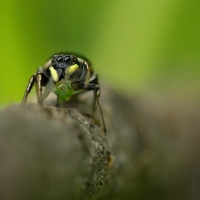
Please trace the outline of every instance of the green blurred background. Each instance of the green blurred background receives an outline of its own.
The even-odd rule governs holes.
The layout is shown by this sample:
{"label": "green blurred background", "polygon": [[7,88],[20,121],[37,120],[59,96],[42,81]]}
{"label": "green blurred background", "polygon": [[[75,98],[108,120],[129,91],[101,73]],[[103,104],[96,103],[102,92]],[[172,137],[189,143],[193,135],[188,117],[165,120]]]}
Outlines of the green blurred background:
{"label": "green blurred background", "polygon": [[0,83],[0,105],[16,102],[20,102],[29,78],[35,71],[39,65],[40,67],[55,52],[67,51],[77,52],[89,58],[100,76],[100,82],[107,82],[121,92],[129,94],[137,94],[143,91],[153,90],[185,93],[186,89],[192,94],[198,94],[199,85],[200,59],[200,1],[172,0],[151,0],[147,1],[137,0],[116,1],[112,0],[108,1],[96,1],[88,0],[80,1],[76,0],[70,1],[53,1],[42,0],[38,1],[12,0],[0,1],[1,10],[0,15],[1,24],[0,37],[1,50]]}

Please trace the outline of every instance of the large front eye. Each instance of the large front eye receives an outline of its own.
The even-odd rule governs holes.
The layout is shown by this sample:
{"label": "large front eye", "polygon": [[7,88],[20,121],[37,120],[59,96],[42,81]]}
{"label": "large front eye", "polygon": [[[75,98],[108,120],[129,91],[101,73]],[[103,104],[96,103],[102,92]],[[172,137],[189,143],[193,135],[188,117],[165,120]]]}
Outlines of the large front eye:
{"label": "large front eye", "polygon": [[59,56],[56,58],[57,62],[61,62],[62,60],[62,56]]}
{"label": "large front eye", "polygon": [[67,55],[64,59],[65,63],[66,62],[70,61],[70,57],[68,56]]}

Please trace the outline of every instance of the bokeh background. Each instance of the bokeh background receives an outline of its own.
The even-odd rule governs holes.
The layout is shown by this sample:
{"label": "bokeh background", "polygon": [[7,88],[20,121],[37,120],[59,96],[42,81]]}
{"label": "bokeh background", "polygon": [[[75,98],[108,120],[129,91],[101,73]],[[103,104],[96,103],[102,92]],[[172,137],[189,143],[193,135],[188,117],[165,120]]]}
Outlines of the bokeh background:
{"label": "bokeh background", "polygon": [[1,59],[0,74],[0,106],[12,103],[20,102],[29,78],[35,71],[37,67],[43,65],[48,58],[56,52],[66,51],[79,53],[89,58],[100,76],[100,82],[106,82],[116,89],[121,93],[134,95],[146,91],[154,91],[180,94],[184,93],[185,95],[199,97],[200,47],[200,1],[189,0],[152,0],[146,1],[136,0],[116,1],[112,0],[108,1],[96,1],[86,0],[82,1],[74,0],[53,1],[42,0],[38,1],[12,0],[0,1],[1,12],[0,13],[0,55]]}

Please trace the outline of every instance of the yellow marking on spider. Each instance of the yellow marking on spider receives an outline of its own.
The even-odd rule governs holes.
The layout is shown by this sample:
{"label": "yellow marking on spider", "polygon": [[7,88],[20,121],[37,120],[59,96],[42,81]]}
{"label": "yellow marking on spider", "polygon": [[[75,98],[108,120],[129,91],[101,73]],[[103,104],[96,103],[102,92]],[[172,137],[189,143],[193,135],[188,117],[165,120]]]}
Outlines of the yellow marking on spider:
{"label": "yellow marking on spider", "polygon": [[76,64],[75,64],[71,66],[66,70],[68,70],[68,74],[69,72],[70,74],[76,71],[76,70],[79,66]]}
{"label": "yellow marking on spider", "polygon": [[50,68],[49,67],[51,74],[51,75],[53,79],[54,82],[58,82],[59,78],[58,73],[51,65]]}

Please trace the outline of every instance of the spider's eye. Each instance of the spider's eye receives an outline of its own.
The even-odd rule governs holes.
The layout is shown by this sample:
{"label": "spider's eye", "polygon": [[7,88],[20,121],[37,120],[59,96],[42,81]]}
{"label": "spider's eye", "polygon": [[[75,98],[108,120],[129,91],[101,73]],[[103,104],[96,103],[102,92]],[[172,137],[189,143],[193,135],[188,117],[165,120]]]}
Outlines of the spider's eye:
{"label": "spider's eye", "polygon": [[77,59],[76,58],[74,55],[70,55],[70,59],[73,61]]}
{"label": "spider's eye", "polygon": [[62,56],[59,56],[56,58],[57,62],[61,62],[62,60]]}
{"label": "spider's eye", "polygon": [[68,56],[67,55],[64,59],[65,63],[66,62],[70,61],[70,57]]}

